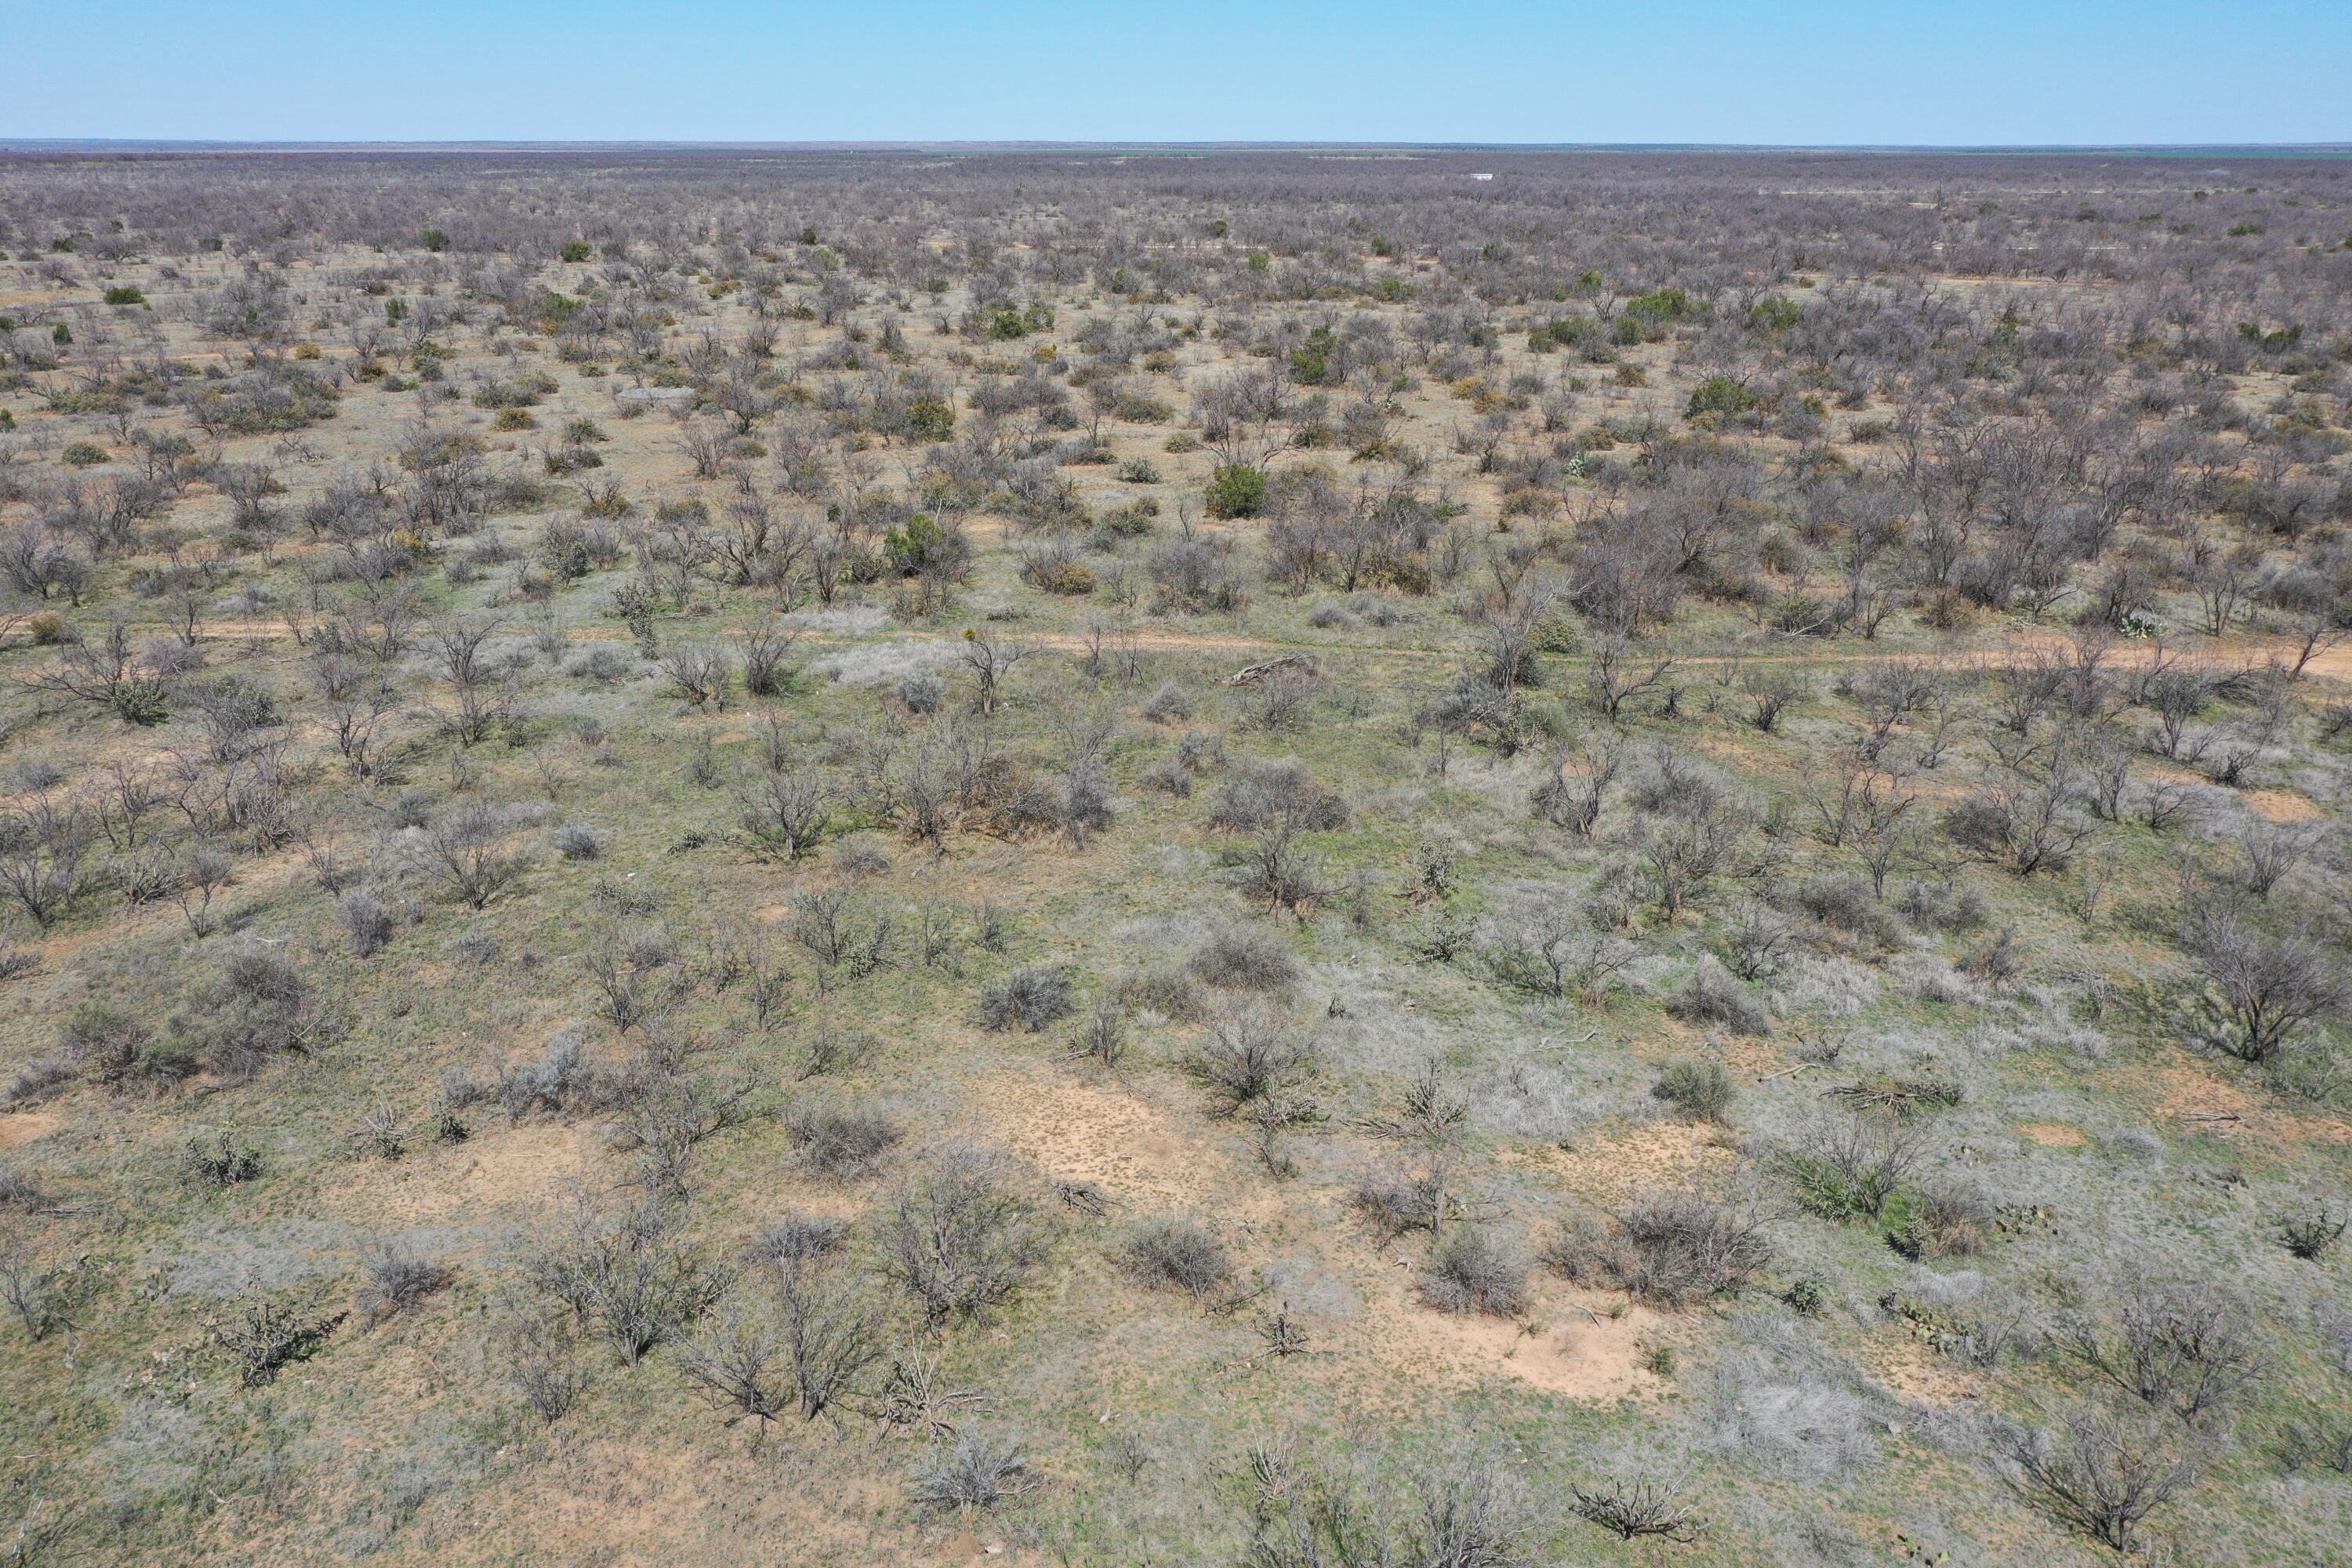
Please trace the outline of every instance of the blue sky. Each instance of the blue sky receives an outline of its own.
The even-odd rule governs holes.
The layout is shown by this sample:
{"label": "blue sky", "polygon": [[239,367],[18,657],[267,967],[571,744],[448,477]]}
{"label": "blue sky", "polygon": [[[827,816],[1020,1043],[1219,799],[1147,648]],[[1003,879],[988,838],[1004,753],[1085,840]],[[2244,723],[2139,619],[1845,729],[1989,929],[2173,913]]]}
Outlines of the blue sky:
{"label": "blue sky", "polygon": [[0,137],[273,140],[1244,140],[1973,144],[2352,141],[2352,0],[1617,0],[1608,5],[1191,0],[1161,5],[1047,0],[1019,6],[906,0],[888,5],[583,0],[415,0],[364,6],[336,0],[0,0]]}

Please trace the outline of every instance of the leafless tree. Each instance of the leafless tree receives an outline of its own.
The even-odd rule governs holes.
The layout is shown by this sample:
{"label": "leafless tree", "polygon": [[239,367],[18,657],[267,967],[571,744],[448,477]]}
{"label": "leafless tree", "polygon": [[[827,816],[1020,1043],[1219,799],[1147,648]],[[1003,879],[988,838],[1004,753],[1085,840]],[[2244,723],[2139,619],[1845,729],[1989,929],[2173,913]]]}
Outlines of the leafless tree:
{"label": "leafless tree", "polygon": [[961,655],[961,664],[974,675],[976,685],[974,710],[984,717],[994,715],[1003,688],[1014,668],[1033,652],[1031,645],[1013,639],[999,639],[970,628],[964,633]]}
{"label": "leafless tree", "polygon": [[412,847],[416,860],[427,872],[440,879],[458,900],[478,911],[519,878],[528,863],[520,852],[509,847],[509,830],[499,810],[485,803],[456,808],[436,824],[417,831]]}
{"label": "leafless tree", "polygon": [[2061,1523],[2123,1553],[2135,1549],[2146,1521],[2195,1484],[2201,1471],[2198,1457],[2156,1418],[2114,1415],[2089,1405],[2068,1411],[2053,1427],[2029,1427],[2005,1423],[1996,1429],[1995,1452],[2011,1484],[2018,1494]]}
{"label": "leafless tree", "polygon": [[2221,1019],[2220,1044],[2231,1054],[2249,1062],[2266,1062],[2279,1056],[2304,1027],[2332,1014],[2344,998],[2344,979],[2332,953],[2312,938],[2294,932],[2279,933],[2261,928],[2223,900],[2201,900],[2184,937],[2210,986]]}
{"label": "leafless tree", "polygon": [[1670,658],[1657,658],[1638,672],[1633,668],[1632,650],[1622,639],[1607,637],[1595,646],[1588,673],[1588,685],[1596,707],[1613,723],[1620,720],[1626,703],[1632,699],[1655,689],[1665,679],[1675,662]]}

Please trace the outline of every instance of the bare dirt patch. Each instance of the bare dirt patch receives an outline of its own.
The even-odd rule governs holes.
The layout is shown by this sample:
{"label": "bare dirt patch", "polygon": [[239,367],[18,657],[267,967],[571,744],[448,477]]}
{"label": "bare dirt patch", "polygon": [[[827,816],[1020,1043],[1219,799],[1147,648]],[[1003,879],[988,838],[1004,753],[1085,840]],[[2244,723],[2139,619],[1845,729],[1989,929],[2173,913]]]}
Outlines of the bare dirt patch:
{"label": "bare dirt patch", "polygon": [[2323,807],[2316,802],[2296,792],[2283,789],[2248,790],[2241,797],[2249,807],[2267,820],[2283,823],[2308,820],[2323,816]]}
{"label": "bare dirt patch", "polygon": [[1696,1185],[1732,1168],[1736,1154],[1718,1141],[1718,1130],[1706,1124],[1664,1120],[1584,1138],[1571,1150],[1546,1149],[1517,1156],[1553,1175],[1563,1187],[1605,1206],[1613,1206],[1642,1192]]}
{"label": "bare dirt patch", "polygon": [[2086,1145],[2090,1141],[2087,1135],[2079,1129],[2067,1124],[2050,1122],[2026,1122],[2019,1125],[2018,1132],[2029,1141],[2040,1146],[2054,1148],[2075,1148]]}
{"label": "bare dirt patch", "polygon": [[461,1144],[421,1150],[397,1162],[362,1163],[321,1196],[326,1207],[380,1224],[411,1225],[537,1209],[558,1199],[567,1180],[593,1171],[596,1153],[593,1131],[585,1126],[528,1125],[479,1134]]}
{"label": "bare dirt patch", "polygon": [[646,1442],[588,1441],[562,1450],[528,1473],[529,1481],[508,1493],[499,1517],[473,1541],[453,1548],[450,1561],[512,1562],[518,1546],[562,1542],[562,1560],[636,1568],[706,1560],[696,1552],[708,1541],[729,1538],[751,1528],[776,1533],[776,1543],[755,1560],[781,1563],[925,1562],[907,1537],[873,1522],[887,1495],[878,1488],[845,1487],[833,1480],[806,1483],[799,1498],[773,1483],[773,1467],[751,1457],[747,1440],[741,1448],[669,1448]]}
{"label": "bare dirt patch", "polygon": [[1459,1390],[1505,1378],[1560,1397],[1603,1403],[1660,1392],[1664,1385],[1640,1364],[1653,1344],[1678,1336],[1667,1319],[1640,1307],[1612,1306],[1604,1297],[1545,1282],[1538,1286],[1528,1313],[1517,1319],[1441,1312],[1425,1306],[1412,1290],[1410,1271],[1398,1268],[1367,1289],[1362,1317],[1330,1332],[1330,1342],[1339,1352],[1370,1361],[1389,1376],[1428,1386]]}
{"label": "bare dirt patch", "polygon": [[2279,1142],[2341,1142],[2352,1140],[2352,1127],[2336,1119],[2294,1115],[2276,1110],[2243,1086],[2189,1064],[2158,1068],[2154,1076],[2158,1091],[2156,1113],[2180,1125],[2184,1131],[2224,1138],[2244,1132]]}
{"label": "bare dirt patch", "polygon": [[20,1147],[52,1134],[62,1126],[62,1118],[58,1112],[45,1110],[18,1111],[0,1118],[0,1148]]}
{"label": "bare dirt patch", "polygon": [[1880,1383],[1905,1398],[1941,1408],[1981,1394],[1982,1383],[1935,1352],[1928,1345],[1896,1332],[1874,1337],[1860,1349],[1858,1360]]}
{"label": "bare dirt patch", "polygon": [[2173,1066],[2158,1068],[2154,1076],[2161,1092],[2156,1108],[2160,1114],[2176,1119],[2195,1115],[2257,1116],[2263,1109],[2254,1096],[2242,1087],[2191,1066]]}
{"label": "bare dirt patch", "polygon": [[1121,1089],[1090,1084],[1071,1076],[1037,1072],[999,1076],[968,1109],[972,1133],[1024,1159],[1055,1180],[1097,1182],[1120,1201],[1139,1207],[1193,1207],[1202,1205],[1231,1172],[1230,1162],[1210,1146],[1201,1131],[1183,1128],[1175,1117]]}

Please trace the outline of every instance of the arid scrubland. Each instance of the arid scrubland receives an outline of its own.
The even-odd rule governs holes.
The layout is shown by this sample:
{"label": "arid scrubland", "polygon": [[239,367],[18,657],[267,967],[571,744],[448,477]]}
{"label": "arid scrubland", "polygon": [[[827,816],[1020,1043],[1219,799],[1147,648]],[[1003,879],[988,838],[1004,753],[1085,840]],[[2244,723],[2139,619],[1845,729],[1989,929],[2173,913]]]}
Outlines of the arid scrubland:
{"label": "arid scrubland", "polygon": [[614,150],[10,156],[0,184],[0,1557],[11,1563],[1234,1563],[1242,1565],[2307,1563],[2352,1562],[2352,161],[2286,158],[1454,153],[780,153]]}

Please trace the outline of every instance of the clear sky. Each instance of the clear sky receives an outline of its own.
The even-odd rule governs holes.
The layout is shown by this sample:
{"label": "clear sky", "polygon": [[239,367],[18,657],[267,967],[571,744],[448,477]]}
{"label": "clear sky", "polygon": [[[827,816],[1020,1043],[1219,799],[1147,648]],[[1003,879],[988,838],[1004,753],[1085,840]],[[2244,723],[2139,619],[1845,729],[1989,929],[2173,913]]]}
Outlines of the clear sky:
{"label": "clear sky", "polygon": [[2352,141],[2352,0],[1612,0],[1612,4],[1366,0],[1034,0],[1034,4],[551,0],[0,0],[0,138],[800,141],[1077,140],[2006,144]]}

